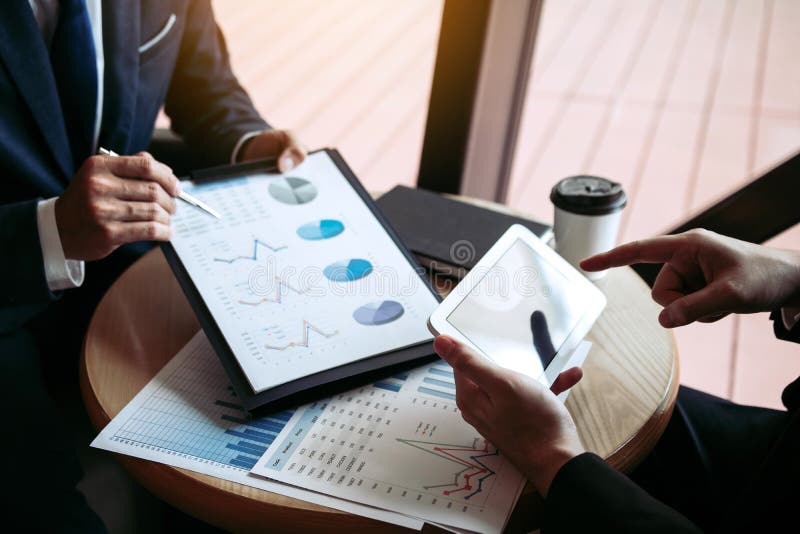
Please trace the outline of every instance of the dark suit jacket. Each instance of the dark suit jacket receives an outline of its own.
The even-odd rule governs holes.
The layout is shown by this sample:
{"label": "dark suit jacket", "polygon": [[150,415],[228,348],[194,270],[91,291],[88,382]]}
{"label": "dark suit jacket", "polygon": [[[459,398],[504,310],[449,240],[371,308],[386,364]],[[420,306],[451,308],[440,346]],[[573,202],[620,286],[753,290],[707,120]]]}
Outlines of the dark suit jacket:
{"label": "dark suit jacket", "polygon": [[[104,0],[102,9],[105,70],[104,105],[99,144],[125,155],[147,149],[160,106],[165,105],[174,130],[196,151],[198,165],[226,163],[237,140],[247,132],[267,128],[232,72],[224,40],[215,22],[209,0]],[[0,333],[15,329],[57,296],[47,289],[37,228],[36,209],[37,200],[60,195],[82,162],[73,163],[48,53],[28,0],[4,0],[0,5],[0,259]],[[172,14],[178,16],[173,27],[158,43],[139,55],[138,48],[158,34]]]}
{"label": "dark suit jacket", "polygon": [[[562,467],[553,481],[546,500],[543,533],[615,532],[620,533],[657,533],[700,532],[699,528],[679,513],[655,499],[624,475],[612,468],[596,455],[587,453],[574,458]],[[797,530],[797,508],[800,498],[800,377],[784,389],[782,400],[788,411],[787,423],[766,458],[753,458],[753,462],[760,462],[755,480],[745,488],[737,503],[731,503],[733,512],[726,519],[726,523],[719,528],[719,532],[788,532]],[[771,315],[778,338],[800,343],[800,325],[790,332],[785,331],[778,313]]]}

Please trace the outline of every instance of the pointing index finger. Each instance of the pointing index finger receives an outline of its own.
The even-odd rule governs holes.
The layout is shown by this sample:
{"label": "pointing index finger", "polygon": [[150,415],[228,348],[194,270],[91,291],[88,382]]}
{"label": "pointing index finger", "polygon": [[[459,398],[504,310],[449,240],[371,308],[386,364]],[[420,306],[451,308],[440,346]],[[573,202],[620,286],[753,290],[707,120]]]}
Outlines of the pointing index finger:
{"label": "pointing index finger", "polygon": [[684,240],[681,236],[661,236],[653,238],[635,241],[621,245],[607,252],[599,254],[583,260],[580,264],[581,268],[587,271],[596,271],[638,263],[661,263],[669,261],[675,252],[681,245]]}

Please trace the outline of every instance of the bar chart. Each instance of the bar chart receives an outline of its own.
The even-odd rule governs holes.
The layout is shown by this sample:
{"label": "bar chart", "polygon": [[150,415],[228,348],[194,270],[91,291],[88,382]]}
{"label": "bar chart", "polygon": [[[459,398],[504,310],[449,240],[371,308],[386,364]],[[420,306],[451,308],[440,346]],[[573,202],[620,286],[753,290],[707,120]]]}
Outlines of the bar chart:
{"label": "bar chart", "polygon": [[417,387],[417,391],[423,395],[453,401],[456,399],[456,388],[452,368],[445,362],[440,360],[431,366],[427,368],[426,374],[422,379],[422,383]]}
{"label": "bar chart", "polygon": [[154,449],[165,453],[185,455],[201,462],[208,462],[249,471],[283,428],[294,412],[284,411],[253,420],[236,401],[236,396],[215,356],[200,350],[188,353],[157,387],[152,390],[111,436],[111,440],[133,447]]}
{"label": "bar chart", "polygon": [[239,405],[222,367],[203,333],[199,332],[140,392],[103,430],[91,446],[192,471],[294,498],[420,530],[421,521],[406,516],[357,504],[250,475],[249,470],[291,418],[294,411],[282,411],[259,418],[250,418]]}

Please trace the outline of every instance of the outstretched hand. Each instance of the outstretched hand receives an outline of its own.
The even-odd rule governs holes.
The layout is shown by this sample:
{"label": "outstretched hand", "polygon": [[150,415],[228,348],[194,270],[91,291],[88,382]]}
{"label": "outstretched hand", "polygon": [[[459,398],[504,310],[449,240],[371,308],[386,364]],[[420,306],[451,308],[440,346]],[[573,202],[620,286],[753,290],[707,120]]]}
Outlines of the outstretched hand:
{"label": "outstretched hand", "polygon": [[612,267],[641,263],[664,263],[652,289],[653,300],[665,307],[658,318],[663,327],[671,328],[686,325],[695,321],[712,322],[732,313],[750,313],[774,310],[784,306],[800,306],[800,253],[760,246],[702,230],[693,230],[682,234],[665,236],[628,243],[606,252],[583,260],[580,265],[585,271],[597,271]]}
{"label": "outstretched hand", "polygon": [[537,381],[494,364],[448,336],[437,336],[434,345],[436,352],[453,367],[456,386],[456,401],[463,418],[507,457],[534,484],[541,495],[545,496],[556,473],[570,459],[584,451],[571,416],[557,395],[575,385],[583,376],[580,368],[572,368],[560,374],[549,390]]}

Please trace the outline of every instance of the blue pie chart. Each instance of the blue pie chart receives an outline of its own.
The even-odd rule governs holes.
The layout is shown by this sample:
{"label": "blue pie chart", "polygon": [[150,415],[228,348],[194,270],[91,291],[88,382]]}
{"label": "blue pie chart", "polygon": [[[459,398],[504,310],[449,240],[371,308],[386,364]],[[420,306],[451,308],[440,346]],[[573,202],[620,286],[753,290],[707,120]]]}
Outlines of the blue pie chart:
{"label": "blue pie chart", "polygon": [[302,238],[306,240],[322,240],[331,238],[340,234],[344,231],[344,227],[343,223],[337,220],[324,219],[322,220],[310,222],[301,226],[297,230],[297,234]]}
{"label": "blue pie chart", "polygon": [[369,303],[356,309],[352,316],[359,324],[370,326],[387,324],[401,317],[404,312],[403,306],[398,302],[390,300],[378,301]]}
{"label": "blue pie chart", "polygon": [[362,259],[351,259],[349,260],[344,260],[332,263],[323,269],[323,274],[330,280],[336,282],[351,282],[363,278],[372,272],[373,266],[369,261]]}

